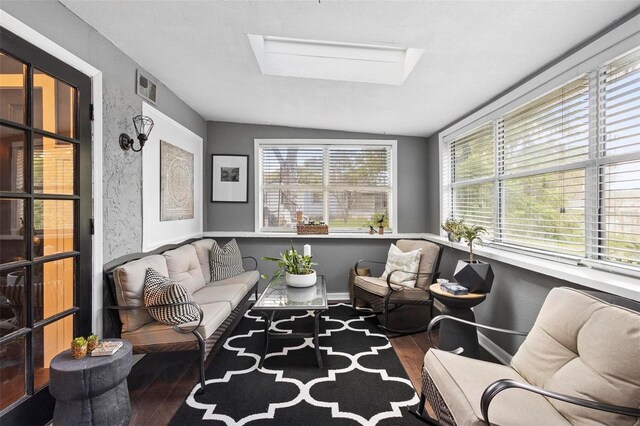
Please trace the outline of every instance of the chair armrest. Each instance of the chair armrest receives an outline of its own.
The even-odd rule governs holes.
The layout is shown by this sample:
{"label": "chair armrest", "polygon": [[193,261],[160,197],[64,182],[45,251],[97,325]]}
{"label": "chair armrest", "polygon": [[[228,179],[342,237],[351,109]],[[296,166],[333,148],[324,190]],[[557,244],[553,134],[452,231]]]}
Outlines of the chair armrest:
{"label": "chair armrest", "polygon": [[489,407],[491,402],[496,395],[504,390],[512,388],[520,389],[538,394],[550,398],[592,409],[618,414],[635,417],[640,417],[640,409],[628,407],[623,407],[594,401],[575,397],[547,390],[527,383],[523,383],[510,379],[504,379],[491,383],[485,390],[481,398],[481,411],[486,423],[490,425],[488,414]]}
{"label": "chair armrest", "polygon": [[168,304],[158,305],[150,307],[144,306],[135,307],[133,306],[109,306],[105,307],[106,309],[119,310],[149,310],[154,308],[169,307],[181,306],[186,305],[191,305],[195,307],[198,311],[199,320],[197,324],[193,328],[185,329],[180,327],[180,325],[173,325],[173,330],[181,333],[187,333],[194,332],[201,324],[203,320],[204,314],[199,304],[195,302],[191,301],[185,302],[179,302]]}
{"label": "chair armrest", "polygon": [[[434,326],[441,321],[446,319],[473,326],[477,328],[509,334],[516,335],[527,336],[529,332],[524,332],[507,329],[504,329],[485,325],[465,320],[455,317],[447,315],[440,315],[433,318],[430,322],[427,329],[427,336],[430,343],[437,349],[437,345],[433,342],[431,332]],[[461,347],[449,352],[460,354],[464,351]]]}
{"label": "chair armrest", "polygon": [[378,261],[363,259],[361,259],[356,262],[354,267],[356,276],[359,276],[358,272],[359,264],[361,263],[365,263],[386,264],[386,261]]}
{"label": "chair armrest", "polygon": [[253,269],[250,270],[253,271],[257,270],[258,264],[258,262],[256,258],[252,256],[246,256],[242,257],[243,261],[245,259],[249,259],[253,260],[254,264]]}

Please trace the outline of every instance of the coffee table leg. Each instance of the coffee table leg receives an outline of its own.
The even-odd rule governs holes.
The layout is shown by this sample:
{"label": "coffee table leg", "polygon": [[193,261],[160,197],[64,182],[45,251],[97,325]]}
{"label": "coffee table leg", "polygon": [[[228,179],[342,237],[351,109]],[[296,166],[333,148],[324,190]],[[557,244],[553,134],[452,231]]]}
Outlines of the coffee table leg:
{"label": "coffee table leg", "polygon": [[274,316],[275,312],[269,313],[263,311],[261,314],[264,318],[265,322],[265,327],[264,348],[263,355],[261,358],[258,368],[262,368],[268,351],[269,339],[269,334],[270,326]]}
{"label": "coffee table leg", "polygon": [[323,311],[315,311],[314,316],[314,344],[317,361],[320,368],[324,368],[323,364],[322,355],[319,346],[319,332],[321,315]]}

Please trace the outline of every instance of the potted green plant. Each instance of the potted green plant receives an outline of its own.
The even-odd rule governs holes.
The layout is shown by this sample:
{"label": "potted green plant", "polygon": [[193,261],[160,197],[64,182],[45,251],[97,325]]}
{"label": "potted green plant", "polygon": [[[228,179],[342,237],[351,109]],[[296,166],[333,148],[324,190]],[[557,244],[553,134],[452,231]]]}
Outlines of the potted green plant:
{"label": "potted green plant", "polygon": [[[298,254],[291,243],[291,248],[280,254],[280,258],[272,257],[262,257],[262,260],[278,262],[278,269],[273,273],[273,277],[276,278],[283,276],[287,285],[294,287],[307,287],[315,284],[317,279],[316,271],[310,267],[317,264],[312,262],[312,256],[305,256]],[[268,275],[262,275],[262,279],[268,279]]]}
{"label": "potted green plant", "polygon": [[384,229],[389,226],[388,216],[388,212],[389,211],[385,210],[384,211],[378,212],[373,215],[371,219],[371,223],[376,223],[378,227],[378,233],[381,235],[385,234],[384,233]]}
{"label": "potted green plant", "polygon": [[97,335],[95,334],[91,334],[91,335],[87,337],[87,348],[88,352],[92,352],[99,344],[99,339]]}
{"label": "potted green plant", "polygon": [[469,260],[458,260],[454,274],[454,278],[461,286],[465,287],[472,293],[488,293],[491,291],[494,275],[490,264],[474,259],[473,250],[474,243],[482,243],[481,235],[486,235],[487,231],[485,227],[478,225],[470,225],[462,224],[457,235],[466,241],[469,249]]}
{"label": "potted green plant", "polygon": [[440,224],[442,229],[447,232],[447,235],[450,242],[460,242],[460,233],[464,224],[464,220],[462,219],[447,218],[444,223]]}
{"label": "potted green plant", "polygon": [[87,353],[87,340],[83,337],[78,337],[73,339],[71,343],[71,351],[72,355],[75,359],[79,359],[85,357]]}

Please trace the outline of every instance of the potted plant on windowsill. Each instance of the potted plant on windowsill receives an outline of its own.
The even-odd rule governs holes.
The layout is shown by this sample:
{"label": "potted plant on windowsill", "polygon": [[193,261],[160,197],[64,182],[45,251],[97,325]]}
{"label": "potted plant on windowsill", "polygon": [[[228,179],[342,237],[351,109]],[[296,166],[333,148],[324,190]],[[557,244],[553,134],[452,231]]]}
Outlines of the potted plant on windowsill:
{"label": "potted plant on windowsill", "polygon": [[[317,264],[311,261],[312,257],[298,254],[291,243],[291,248],[282,253],[280,258],[270,257],[262,257],[262,260],[278,262],[278,269],[273,273],[273,277],[277,278],[283,275],[285,280],[286,284],[292,287],[308,287],[314,285],[317,280],[317,276],[316,271],[310,267]],[[268,275],[262,275],[262,279],[268,279]]]}
{"label": "potted plant on windowsill", "polygon": [[379,236],[384,234],[384,229],[389,226],[388,216],[388,212],[389,211],[385,210],[384,211],[378,212],[373,215],[371,219],[371,223],[376,223],[378,227],[378,232]]}
{"label": "potted plant on windowsill", "polygon": [[457,235],[466,241],[469,248],[469,260],[459,260],[454,273],[454,278],[461,286],[465,287],[472,293],[488,293],[491,291],[494,275],[490,264],[478,260],[474,260],[473,249],[474,242],[482,243],[481,235],[487,235],[486,228],[478,225],[470,225],[462,224]]}
{"label": "potted plant on windowsill", "polygon": [[460,233],[463,229],[464,223],[463,219],[457,220],[453,218],[447,218],[444,223],[440,224],[442,229],[447,232],[448,240],[451,242],[460,242]]}

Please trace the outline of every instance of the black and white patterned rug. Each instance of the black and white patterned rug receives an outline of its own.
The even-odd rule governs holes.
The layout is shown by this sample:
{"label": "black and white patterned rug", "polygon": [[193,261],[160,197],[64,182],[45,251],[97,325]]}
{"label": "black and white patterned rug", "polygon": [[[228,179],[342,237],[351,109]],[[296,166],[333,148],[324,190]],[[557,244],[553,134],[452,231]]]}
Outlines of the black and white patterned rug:
{"label": "black and white patterned rug", "polygon": [[[318,368],[311,338],[271,340],[268,355],[261,370],[258,366],[263,349],[264,322],[256,312],[248,311],[212,361],[206,372],[207,394],[195,395],[201,385],[197,384],[171,421],[172,425],[202,424],[221,425],[347,425],[351,426],[364,425],[413,425],[421,423],[407,412],[407,408],[416,405],[419,400],[390,342],[379,329],[375,315],[357,313],[347,304],[332,305],[323,315],[320,344],[325,364],[324,370]],[[277,331],[298,332],[313,330],[313,314],[302,310],[283,315],[272,325]]]}

